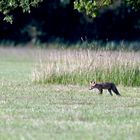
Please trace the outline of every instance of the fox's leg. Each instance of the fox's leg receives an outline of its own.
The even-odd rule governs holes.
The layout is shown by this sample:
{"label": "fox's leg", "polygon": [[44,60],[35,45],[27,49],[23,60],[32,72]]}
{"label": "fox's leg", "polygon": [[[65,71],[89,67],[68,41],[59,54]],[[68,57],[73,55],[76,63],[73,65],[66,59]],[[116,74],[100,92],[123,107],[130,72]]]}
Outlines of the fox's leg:
{"label": "fox's leg", "polygon": [[113,95],[111,91],[111,89],[108,89],[109,92],[112,97]]}
{"label": "fox's leg", "polygon": [[103,93],[103,89],[99,89],[99,93],[102,94]]}

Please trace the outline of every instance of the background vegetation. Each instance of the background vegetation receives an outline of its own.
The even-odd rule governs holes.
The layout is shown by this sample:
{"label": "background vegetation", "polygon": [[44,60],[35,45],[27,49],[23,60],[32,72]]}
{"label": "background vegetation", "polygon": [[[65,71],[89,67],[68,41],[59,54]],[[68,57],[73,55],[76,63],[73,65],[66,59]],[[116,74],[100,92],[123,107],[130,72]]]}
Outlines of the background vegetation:
{"label": "background vegetation", "polygon": [[[42,0],[44,1],[36,0],[29,1],[29,0],[24,1],[12,0],[7,0],[5,1],[0,1],[1,12],[0,15],[1,22],[0,23],[0,40],[2,43],[9,42],[13,42],[15,45],[23,43],[24,44],[30,42],[34,43],[39,42],[50,42],[54,41],[61,42],[66,42],[73,43],[81,41],[102,40],[105,42],[111,40],[118,41],[122,40],[127,41],[134,41],[139,40],[140,28],[140,23],[139,18],[140,20],[139,0],[137,1],[119,0],[119,2],[122,1],[122,3],[116,6],[115,1],[106,0],[106,1],[99,0],[97,1],[91,1],[82,0],[78,1],[70,0]],[[89,13],[97,15],[92,19],[91,16],[87,16],[86,12],[83,8],[86,8],[86,6]],[[3,21],[4,18],[8,19],[13,23],[11,24]],[[75,10],[74,8],[74,2],[79,3],[76,7],[75,3]],[[94,5],[96,10],[90,11]],[[80,8],[81,13],[76,10]],[[98,4],[101,7],[97,7]],[[82,9],[80,6],[84,6]],[[13,17],[13,20],[10,19]],[[87,3],[90,2],[90,4]]]}
{"label": "background vegetation", "polygon": [[39,66],[38,64],[33,72],[33,81],[43,83],[59,84],[63,84],[67,85],[69,84],[76,85],[74,84],[83,85],[88,85],[89,81],[93,81],[94,80],[99,82],[100,81],[112,81],[116,83],[117,84],[125,86],[140,86],[140,64],[139,59],[140,61],[140,55],[138,51],[138,53],[134,52],[108,51],[103,51],[99,50],[95,51],[89,49],[85,50],[78,49],[76,50],[72,50],[70,49],[66,50],[62,50],[58,49],[60,50],[47,50],[43,52],[44,53],[39,56],[47,56],[44,58],[45,57],[40,57]]}

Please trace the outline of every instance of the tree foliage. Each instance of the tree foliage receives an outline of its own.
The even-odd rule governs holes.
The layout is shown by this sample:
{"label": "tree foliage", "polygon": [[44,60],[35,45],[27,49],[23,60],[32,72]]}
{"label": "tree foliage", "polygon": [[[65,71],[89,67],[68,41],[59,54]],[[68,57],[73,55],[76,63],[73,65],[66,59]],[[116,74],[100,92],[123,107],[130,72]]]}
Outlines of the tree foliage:
{"label": "tree foliage", "polygon": [[[127,5],[122,4],[122,1],[117,0],[111,1],[104,0],[99,0],[95,2],[88,0],[84,2],[84,0],[79,0],[78,2],[83,2],[83,8],[79,9],[86,14],[80,14],[77,10],[74,10],[74,1],[76,2],[76,0],[41,0],[36,1],[30,0],[31,1],[23,0],[11,0],[12,4],[10,5],[8,0],[0,0],[1,11],[0,14],[0,42],[7,42],[11,41],[16,44],[20,43],[35,42],[47,42],[56,40],[59,42],[67,42],[73,43],[79,41],[105,40],[104,41],[114,40],[118,41],[119,40],[140,40],[140,18],[139,1],[131,3],[127,0]],[[97,12],[92,16],[96,17],[99,14],[98,18],[89,18],[87,17],[85,8],[89,8],[89,16],[94,13],[94,6]],[[1,20],[3,19],[6,20],[8,19],[14,22],[11,24]],[[37,2],[34,4],[30,2]],[[23,3],[27,4],[23,6]],[[13,15],[13,21],[11,18]],[[77,5],[78,7],[81,5]],[[22,5],[19,4],[22,3]]]}
{"label": "tree foliage", "polygon": [[[91,17],[95,17],[99,14],[100,10],[105,8],[112,7],[116,7],[117,5],[121,5],[130,6],[131,8],[136,10],[140,8],[140,0],[73,0],[74,2],[74,8],[78,10],[80,12],[84,13],[89,16]],[[12,23],[13,19],[11,12],[17,8],[21,8],[23,12],[29,12],[30,14],[31,7],[36,7],[41,2],[45,0],[0,0],[0,14],[1,12],[4,16],[4,18],[3,19],[7,21]],[[68,3],[71,1],[69,0],[59,0],[63,3]]]}
{"label": "tree foliage", "polygon": [[76,0],[74,3],[74,8],[78,10],[79,12],[83,12],[87,14],[86,15],[93,17],[96,17],[98,13],[99,9],[104,8],[102,7],[106,7],[112,4],[112,0]]}
{"label": "tree foliage", "polygon": [[140,7],[140,0],[75,0],[74,4],[74,8],[78,10],[80,12],[84,13],[89,16],[92,17],[96,17],[99,13],[101,9],[112,7],[110,8],[116,8],[118,6],[122,5],[130,7],[135,10],[138,10]]}
{"label": "tree foliage", "polygon": [[4,16],[4,18],[3,19],[11,23],[12,23],[13,19],[12,18],[11,12],[17,8],[21,8],[23,12],[30,12],[31,7],[36,7],[38,4],[39,3],[43,1],[44,0],[0,0],[0,11]]}

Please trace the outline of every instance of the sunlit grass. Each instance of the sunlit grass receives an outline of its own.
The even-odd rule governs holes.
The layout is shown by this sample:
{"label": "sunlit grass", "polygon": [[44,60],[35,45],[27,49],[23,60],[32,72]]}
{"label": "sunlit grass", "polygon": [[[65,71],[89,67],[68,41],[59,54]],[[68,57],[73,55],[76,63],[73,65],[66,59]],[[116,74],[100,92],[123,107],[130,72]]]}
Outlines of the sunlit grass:
{"label": "sunlit grass", "polygon": [[[139,140],[140,128],[140,87],[129,87],[117,86],[122,96],[121,97],[115,96],[110,96],[108,92],[104,90],[104,94],[101,96],[99,95],[97,90],[90,91],[88,85],[82,85],[84,86],[65,84],[67,85],[49,84],[34,84],[31,80],[31,74],[35,67],[33,67],[36,63],[37,58],[45,57],[41,60],[46,60],[46,52],[49,53],[47,49],[46,51],[35,50],[31,51],[27,49],[18,49],[12,49],[13,53],[7,49],[6,49],[2,56],[0,54],[0,61],[0,121],[0,139],[5,140],[18,140],[22,139],[37,140],[42,140],[46,139],[51,140],[99,140],[103,140],[107,139],[114,140],[126,140],[130,139]],[[4,53],[9,55],[6,57],[4,57]],[[41,61],[42,65],[44,61]],[[21,53],[23,54],[21,58]],[[41,55],[44,53],[45,55]]]}
{"label": "sunlit grass", "polygon": [[48,139],[70,139],[74,140],[89,139],[115,139],[113,140],[122,139],[139,139],[140,117],[139,119],[140,111],[139,109],[140,105],[140,88],[130,88],[118,87],[123,97],[119,98],[114,95],[112,98],[106,91],[102,96],[98,95],[97,91],[89,91],[87,87],[79,86],[45,85],[35,85],[31,83],[27,84],[23,82],[22,84],[11,84],[11,86],[7,87],[6,83],[0,88],[2,92],[0,104],[1,106],[0,116],[1,120],[0,126],[1,134],[0,134],[2,139],[12,139],[14,140],[23,138],[24,139]]}

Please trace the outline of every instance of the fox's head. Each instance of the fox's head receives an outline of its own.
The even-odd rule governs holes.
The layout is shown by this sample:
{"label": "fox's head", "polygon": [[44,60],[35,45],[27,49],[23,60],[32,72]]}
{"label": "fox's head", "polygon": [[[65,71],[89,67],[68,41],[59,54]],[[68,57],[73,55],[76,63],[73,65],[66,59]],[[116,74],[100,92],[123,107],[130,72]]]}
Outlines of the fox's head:
{"label": "fox's head", "polygon": [[88,90],[91,90],[95,88],[96,88],[96,82],[95,81],[91,81],[90,84],[90,89]]}

